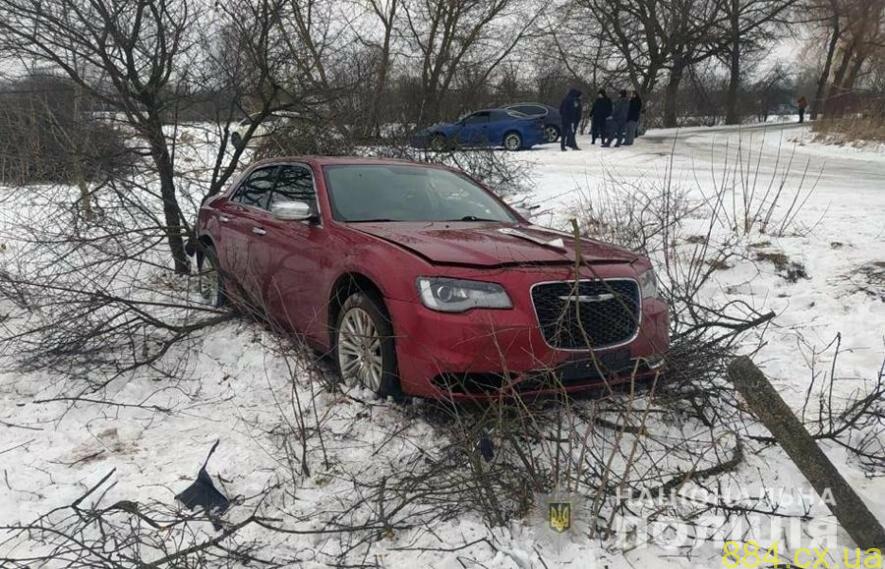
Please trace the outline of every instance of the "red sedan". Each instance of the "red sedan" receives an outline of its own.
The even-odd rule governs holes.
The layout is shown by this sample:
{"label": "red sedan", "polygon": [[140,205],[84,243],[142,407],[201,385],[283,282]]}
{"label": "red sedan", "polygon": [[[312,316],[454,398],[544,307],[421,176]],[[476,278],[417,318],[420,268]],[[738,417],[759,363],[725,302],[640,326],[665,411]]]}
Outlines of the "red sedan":
{"label": "red sedan", "polygon": [[211,299],[217,306],[231,300],[253,302],[271,319],[305,338],[313,347],[333,355],[345,383],[362,385],[382,396],[398,394],[457,399],[558,390],[574,391],[657,372],[668,348],[668,310],[658,293],[649,259],[623,248],[587,239],[576,242],[566,234],[534,226],[476,181],[451,168],[399,161],[350,158],[279,158],[253,164],[227,191],[206,201],[200,210],[197,233],[212,276]]}

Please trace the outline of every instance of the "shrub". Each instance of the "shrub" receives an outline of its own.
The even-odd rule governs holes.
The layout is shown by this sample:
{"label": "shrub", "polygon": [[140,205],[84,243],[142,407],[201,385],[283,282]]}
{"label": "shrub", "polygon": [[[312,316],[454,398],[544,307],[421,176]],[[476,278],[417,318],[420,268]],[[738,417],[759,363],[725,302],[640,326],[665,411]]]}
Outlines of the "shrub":
{"label": "shrub", "polygon": [[8,84],[0,90],[0,182],[12,184],[43,183],[76,183],[104,179],[126,167],[129,153],[120,130],[98,112],[94,102],[81,95],[76,86],[67,80],[46,76],[31,76]]}

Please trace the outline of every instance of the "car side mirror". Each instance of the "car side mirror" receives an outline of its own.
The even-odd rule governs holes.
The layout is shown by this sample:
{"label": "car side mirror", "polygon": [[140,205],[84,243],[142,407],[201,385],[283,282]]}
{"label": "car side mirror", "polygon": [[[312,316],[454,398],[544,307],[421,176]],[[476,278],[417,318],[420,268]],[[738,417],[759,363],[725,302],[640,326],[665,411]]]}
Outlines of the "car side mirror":
{"label": "car side mirror", "polygon": [[274,204],[271,206],[271,213],[276,219],[287,221],[308,221],[314,219],[315,216],[310,205],[302,201],[288,201]]}

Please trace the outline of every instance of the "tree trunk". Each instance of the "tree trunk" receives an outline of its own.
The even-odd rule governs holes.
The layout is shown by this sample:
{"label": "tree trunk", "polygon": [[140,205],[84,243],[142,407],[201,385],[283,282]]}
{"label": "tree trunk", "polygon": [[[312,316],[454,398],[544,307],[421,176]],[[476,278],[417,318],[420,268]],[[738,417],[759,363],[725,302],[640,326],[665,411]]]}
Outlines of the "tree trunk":
{"label": "tree trunk", "polygon": [[664,116],[663,122],[665,128],[672,128],[677,126],[677,101],[680,84],[684,73],[684,65],[679,57],[677,57],[670,72],[669,79],[665,89]]}
{"label": "tree trunk", "polygon": [[741,119],[738,107],[738,98],[741,79],[741,72],[740,59],[741,55],[740,38],[739,0],[732,0],[731,5],[730,23],[731,27],[730,70],[729,82],[726,103],[726,124],[730,125],[739,124]]}
{"label": "tree trunk", "polygon": [[839,523],[858,546],[864,549],[885,547],[885,530],[861,498],[845,480],[835,465],[831,462],[766,377],[747,356],[741,356],[730,363],[727,369],[727,375],[746,401],[748,406],[770,432],[824,501]]}
{"label": "tree trunk", "polygon": [[371,112],[369,123],[370,135],[374,137],[380,137],[380,110],[386,85],[389,63],[389,33],[385,39],[385,44],[382,52],[380,65],[376,79],[377,82],[374,91],[374,99],[372,103]]}
{"label": "tree trunk", "polygon": [[819,111],[823,110],[824,102],[826,94],[826,89],[841,32],[839,14],[834,10],[831,20],[831,24],[832,34],[830,38],[823,69],[818,80],[814,101],[810,114],[810,119],[813,120],[817,118]]}
{"label": "tree trunk", "polygon": [[833,79],[827,93],[826,101],[824,107],[825,114],[832,118],[838,117],[841,113],[841,108],[844,101],[843,92],[841,88],[852,58],[854,54],[854,43],[844,47],[841,54],[841,60],[834,74]]}
{"label": "tree trunk", "polygon": [[391,45],[394,22],[397,6],[396,0],[390,6],[389,11],[384,12],[381,7],[373,3],[376,12],[384,26],[384,37],[381,50],[379,67],[374,92],[374,99],[372,103],[368,125],[371,137],[379,138],[381,134],[380,129],[380,111],[384,94],[386,88],[391,56]]}
{"label": "tree trunk", "polygon": [[156,166],[160,181],[160,191],[163,202],[163,210],[165,225],[165,231],[176,274],[188,274],[190,270],[190,263],[184,248],[184,228],[182,224],[182,214],[177,200],[174,173],[174,167],[162,129],[162,123],[158,115],[152,113],[149,118],[148,133],[147,137],[151,148],[151,155]]}
{"label": "tree trunk", "polygon": [[[78,139],[74,143],[74,148],[73,173],[75,181],[80,191],[80,201],[81,211],[85,220],[89,221],[93,220],[94,216],[92,206],[92,198],[83,168],[82,153],[83,145],[90,142]],[[81,115],[80,106],[82,95],[82,87],[78,83],[74,89],[74,113],[76,124],[80,124],[83,119]],[[85,133],[89,129],[78,129]]]}

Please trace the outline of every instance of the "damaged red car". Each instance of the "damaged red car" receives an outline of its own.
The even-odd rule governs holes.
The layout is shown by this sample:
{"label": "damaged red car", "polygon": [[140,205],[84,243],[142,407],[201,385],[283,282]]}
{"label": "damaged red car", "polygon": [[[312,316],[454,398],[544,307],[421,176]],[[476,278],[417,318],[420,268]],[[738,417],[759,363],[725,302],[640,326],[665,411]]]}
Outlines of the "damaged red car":
{"label": "damaged red car", "polygon": [[533,225],[484,186],[460,171],[440,166],[390,160],[309,157],[276,159],[253,164],[225,192],[208,199],[201,207],[197,229],[199,260],[210,276],[207,295],[216,306],[230,301],[254,303],[273,321],[304,338],[312,346],[331,355],[345,382],[364,386],[381,396],[403,394],[448,399],[484,398],[504,394],[535,394],[553,391],[577,391],[658,373],[668,348],[668,306],[659,296],[650,260],[627,249],[589,239],[574,240],[570,236]]}

